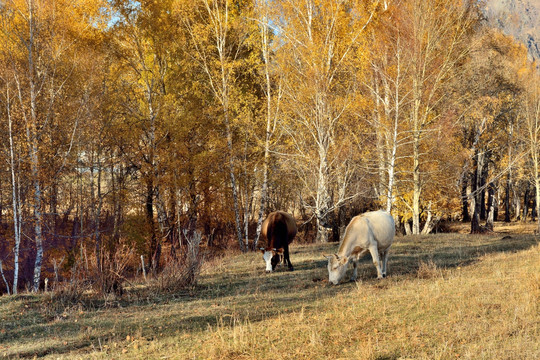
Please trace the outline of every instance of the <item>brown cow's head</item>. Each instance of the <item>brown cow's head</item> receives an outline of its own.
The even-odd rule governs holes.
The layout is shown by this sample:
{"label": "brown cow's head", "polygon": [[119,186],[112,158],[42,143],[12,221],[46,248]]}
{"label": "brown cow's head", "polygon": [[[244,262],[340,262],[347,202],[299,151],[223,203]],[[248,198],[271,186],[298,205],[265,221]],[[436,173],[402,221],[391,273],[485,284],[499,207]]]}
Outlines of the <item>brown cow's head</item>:
{"label": "brown cow's head", "polygon": [[277,265],[282,261],[283,255],[283,249],[278,249],[272,248],[274,249],[269,250],[262,248],[260,249],[263,254],[263,258],[266,264],[266,272],[268,273],[274,271]]}

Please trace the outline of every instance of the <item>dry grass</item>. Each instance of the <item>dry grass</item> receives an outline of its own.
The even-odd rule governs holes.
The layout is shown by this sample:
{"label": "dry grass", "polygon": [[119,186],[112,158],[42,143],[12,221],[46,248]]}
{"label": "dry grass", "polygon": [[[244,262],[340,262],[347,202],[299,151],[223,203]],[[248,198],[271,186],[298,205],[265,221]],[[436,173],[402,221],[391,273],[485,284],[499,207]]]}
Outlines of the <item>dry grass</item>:
{"label": "dry grass", "polygon": [[290,273],[283,268],[266,276],[260,254],[251,253],[222,258],[204,266],[200,281],[193,293],[151,294],[145,288],[129,289],[116,307],[104,307],[89,300],[51,319],[42,310],[46,296],[0,297],[0,357],[15,358],[42,356],[47,358],[140,359],[439,359],[530,359],[540,358],[540,246],[532,235],[514,235],[509,239],[502,239],[502,235],[476,236],[456,234],[397,238],[389,262],[389,277],[379,281],[368,256],[359,266],[359,282],[349,282],[336,286],[327,286],[325,260],[320,254],[334,251],[338,244],[292,246],[291,258],[296,270]]}
{"label": "dry grass", "polygon": [[427,279],[434,278],[440,276],[442,276],[442,273],[432,259],[431,259],[427,261],[420,261],[419,267],[417,273],[417,277],[421,279]]}

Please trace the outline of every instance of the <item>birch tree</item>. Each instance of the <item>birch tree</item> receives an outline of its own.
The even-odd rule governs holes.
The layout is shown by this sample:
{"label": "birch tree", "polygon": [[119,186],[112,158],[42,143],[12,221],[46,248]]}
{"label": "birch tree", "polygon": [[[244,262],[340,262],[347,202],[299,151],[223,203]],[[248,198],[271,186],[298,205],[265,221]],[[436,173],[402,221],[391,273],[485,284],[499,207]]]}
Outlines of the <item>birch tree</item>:
{"label": "birch tree", "polygon": [[[471,233],[484,232],[480,220],[487,219],[486,228],[490,229],[492,225],[491,214],[486,214],[485,208],[486,204],[485,194],[490,188],[493,196],[494,180],[506,174],[507,206],[509,202],[511,181],[517,160],[521,157],[519,147],[516,141],[518,137],[513,135],[514,129],[518,125],[519,103],[516,99],[521,97],[522,90],[517,80],[519,71],[526,62],[525,50],[516,45],[512,39],[494,30],[483,29],[473,41],[474,45],[463,70],[462,77],[458,78],[457,85],[463,95],[457,101],[462,117],[460,121],[462,135],[462,144],[467,150],[469,158],[464,160],[462,179],[469,183],[469,194],[465,189],[461,191],[465,207],[470,200],[471,214]],[[488,195],[488,208],[493,207],[493,197]],[[506,211],[510,210],[509,205]]]}
{"label": "birch tree", "polygon": [[29,1],[16,9],[22,16],[23,27],[18,34],[11,34],[22,39],[29,39],[22,44],[26,62],[19,63],[24,67],[24,72],[19,72],[20,68],[13,62],[13,66],[17,67],[14,73],[17,90],[19,105],[22,111],[25,126],[26,138],[28,145],[28,152],[30,161],[31,179],[33,186],[34,239],[36,248],[32,291],[37,292],[39,288],[43,258],[43,243],[42,186],[40,176],[40,158],[39,133],[41,126],[38,116],[38,98],[41,94],[40,90],[47,80],[45,69],[37,68],[41,59],[40,49],[37,45],[38,39],[37,28],[40,23],[36,16],[36,5],[33,0]]}
{"label": "birch tree", "polygon": [[[531,67],[524,72],[528,78],[524,79],[525,87],[523,98],[522,117],[525,123],[527,148],[532,164],[531,175],[533,183],[535,187],[536,213],[540,215],[540,76],[537,71],[538,70]],[[538,216],[538,220],[537,233],[540,233],[540,216]]]}
{"label": "birch tree", "polygon": [[412,63],[404,60],[406,37],[401,33],[405,30],[398,24],[391,23],[393,18],[402,16],[400,6],[390,6],[387,14],[373,30],[372,35],[370,59],[371,76],[365,84],[372,96],[372,117],[369,121],[374,130],[377,139],[375,144],[377,156],[373,167],[378,173],[378,183],[376,191],[378,197],[384,205],[386,212],[391,213],[396,199],[399,195],[399,182],[403,180],[400,175],[403,170],[404,148],[410,143],[410,137],[406,131],[405,112],[410,96],[410,89],[407,85]]}
{"label": "birch tree", "polygon": [[[163,165],[160,154],[163,150],[167,133],[165,117],[166,98],[168,86],[168,73],[170,69],[169,42],[175,31],[170,13],[170,1],[157,3],[152,1],[142,2],[138,8],[131,1],[118,1],[116,5],[122,17],[115,25],[115,51],[119,66],[116,70],[120,75],[123,90],[120,100],[125,110],[127,124],[139,139],[139,143],[127,142],[133,145],[131,163],[138,167],[142,175],[145,191],[144,206],[148,233],[150,237],[147,256],[150,260],[150,266],[155,273],[159,268],[161,254],[163,231],[158,236],[156,232],[155,209],[157,209],[159,221],[165,218],[164,209],[160,207],[163,190],[160,170]],[[126,136],[135,136],[127,132]],[[160,221],[160,226],[164,223]]]}
{"label": "birch tree", "polygon": [[246,50],[245,43],[248,33],[246,28],[247,24],[249,5],[243,2],[236,3],[229,0],[199,0],[192,3],[180,5],[178,14],[188,34],[193,52],[193,60],[197,62],[206,78],[206,86],[219,106],[221,119],[224,124],[228,155],[227,156],[230,185],[232,196],[237,241],[243,251],[248,250],[243,240],[241,224],[240,202],[235,164],[234,133],[234,122],[235,116],[233,100],[234,87],[238,83],[240,75],[238,69]]}
{"label": "birch tree", "polygon": [[8,79],[7,75],[6,77],[0,77],[0,80],[4,86],[5,92],[4,91],[5,96],[2,98],[8,123],[9,153],[9,165],[11,185],[12,210],[12,214],[14,234],[14,243],[13,254],[14,258],[13,267],[13,271],[12,294],[18,294],[18,284],[20,264],[19,260],[21,240],[21,207],[18,182],[19,173],[17,165],[15,144],[14,137],[15,137],[12,110],[13,102],[15,99],[15,94],[13,94],[12,86],[13,84]]}
{"label": "birch tree", "polygon": [[408,108],[408,127],[411,138],[411,162],[412,198],[409,205],[412,213],[412,234],[420,234],[420,218],[423,189],[429,178],[423,169],[425,160],[422,148],[425,141],[429,139],[430,134],[436,133],[437,122],[441,114],[439,110],[444,104],[446,97],[445,87],[454,76],[468,53],[470,34],[478,18],[475,1],[445,0],[421,0],[404,3],[408,10],[403,12],[405,17],[402,22],[407,26],[408,43],[404,43],[405,59],[412,64],[411,74],[408,80],[411,86],[410,101]]}
{"label": "birch tree", "polygon": [[[53,188],[57,180],[65,170],[69,155],[72,149],[81,109],[84,105],[84,85],[72,86],[70,93],[65,92],[72,75],[80,64],[75,54],[78,48],[77,41],[86,42],[92,32],[102,25],[99,13],[101,9],[99,0],[85,2],[84,5],[61,1],[53,2],[37,0],[12,0],[3,2],[1,10],[3,23],[2,34],[5,44],[2,55],[7,64],[17,100],[12,105],[11,114],[17,114],[17,119],[13,121],[24,125],[25,142],[20,146],[26,150],[29,169],[28,177],[32,184],[32,205],[33,242],[36,248],[32,285],[32,291],[38,291],[41,277],[41,271],[44,260],[45,193]],[[57,105],[60,98],[64,101],[62,108]],[[74,39],[73,34],[77,34],[78,38]]]}
{"label": "birch tree", "polygon": [[268,1],[264,0],[256,0],[255,18],[260,32],[260,41],[259,45],[262,53],[262,87],[266,102],[264,114],[266,121],[266,125],[264,137],[264,148],[261,191],[259,209],[255,239],[253,245],[253,249],[257,249],[258,242],[260,237],[261,230],[268,201],[267,197],[269,176],[269,167],[271,148],[276,130],[281,111],[282,85],[281,75],[276,74],[274,50],[275,46],[272,40],[274,36],[271,24],[271,10]]}
{"label": "birch tree", "polygon": [[[291,165],[304,185],[307,197],[303,205],[311,209],[317,224],[317,241],[326,242],[332,225],[329,218],[334,210],[344,204],[345,200],[351,196],[346,190],[352,178],[352,161],[342,161],[345,148],[338,145],[338,138],[350,133],[343,127],[351,114],[353,103],[358,100],[354,79],[363,67],[361,58],[363,37],[376,12],[381,10],[379,1],[370,2],[365,6],[360,2],[340,0],[318,1],[305,0],[300,2],[287,0],[278,2],[280,17],[274,20],[279,26],[278,34],[283,45],[280,57],[280,70],[284,75],[284,101],[286,101],[289,123],[287,132],[292,144]],[[332,192],[337,196],[333,200]]]}

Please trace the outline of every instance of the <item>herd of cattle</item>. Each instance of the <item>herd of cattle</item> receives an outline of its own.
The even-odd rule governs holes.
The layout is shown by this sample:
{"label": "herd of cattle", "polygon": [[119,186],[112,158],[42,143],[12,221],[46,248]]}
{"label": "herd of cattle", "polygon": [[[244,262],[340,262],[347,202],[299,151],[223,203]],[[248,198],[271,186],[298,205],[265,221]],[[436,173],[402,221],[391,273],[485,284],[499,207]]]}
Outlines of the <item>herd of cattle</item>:
{"label": "herd of cattle", "polygon": [[[383,211],[373,211],[356,216],[351,220],[346,229],[337,253],[330,255],[325,255],[328,261],[329,283],[338,284],[346,273],[348,263],[352,261],[354,270],[351,280],[356,280],[357,272],[357,264],[360,258],[368,252],[370,253],[377,271],[378,278],[386,277],[387,269],[388,252],[394,238],[395,226],[393,218],[387,213]],[[289,245],[297,234],[297,227],[295,219],[289,214],[280,210],[269,214],[263,223],[261,233],[267,240],[267,246],[261,249],[266,265],[266,272],[272,272],[281,261],[287,264],[290,271],[294,270],[289,255]]]}

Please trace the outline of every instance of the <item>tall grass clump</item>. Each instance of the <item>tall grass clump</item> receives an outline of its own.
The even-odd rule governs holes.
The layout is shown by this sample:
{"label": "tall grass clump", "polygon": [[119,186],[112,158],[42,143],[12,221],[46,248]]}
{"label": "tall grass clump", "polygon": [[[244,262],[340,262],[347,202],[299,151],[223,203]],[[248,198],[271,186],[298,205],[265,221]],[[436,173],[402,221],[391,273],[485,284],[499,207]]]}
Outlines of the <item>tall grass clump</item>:
{"label": "tall grass clump", "polygon": [[420,260],[419,265],[417,272],[417,277],[420,279],[430,279],[435,278],[441,275],[441,272],[435,263],[431,258],[427,261]]}
{"label": "tall grass clump", "polygon": [[162,272],[157,276],[156,283],[159,291],[174,292],[180,290],[192,288],[197,284],[203,262],[203,257],[200,251],[200,245],[202,238],[201,232],[195,231],[191,236],[186,230],[184,234],[187,241],[187,246],[184,253],[179,258],[170,259],[164,267]]}
{"label": "tall grass clump", "polygon": [[92,288],[92,283],[89,279],[84,267],[82,259],[76,260],[71,269],[71,273],[69,278],[62,281],[55,280],[53,283],[52,290],[46,293],[48,300],[46,303],[45,313],[54,318],[60,314],[70,309],[80,307],[83,300],[84,294],[90,292]]}
{"label": "tall grass clump", "polygon": [[123,284],[127,279],[127,273],[131,263],[133,263],[135,258],[133,249],[123,246],[116,250],[113,255],[106,257],[102,257],[101,266],[99,269],[96,263],[96,273],[94,287],[96,293],[106,296],[110,294],[121,296],[124,292]]}

